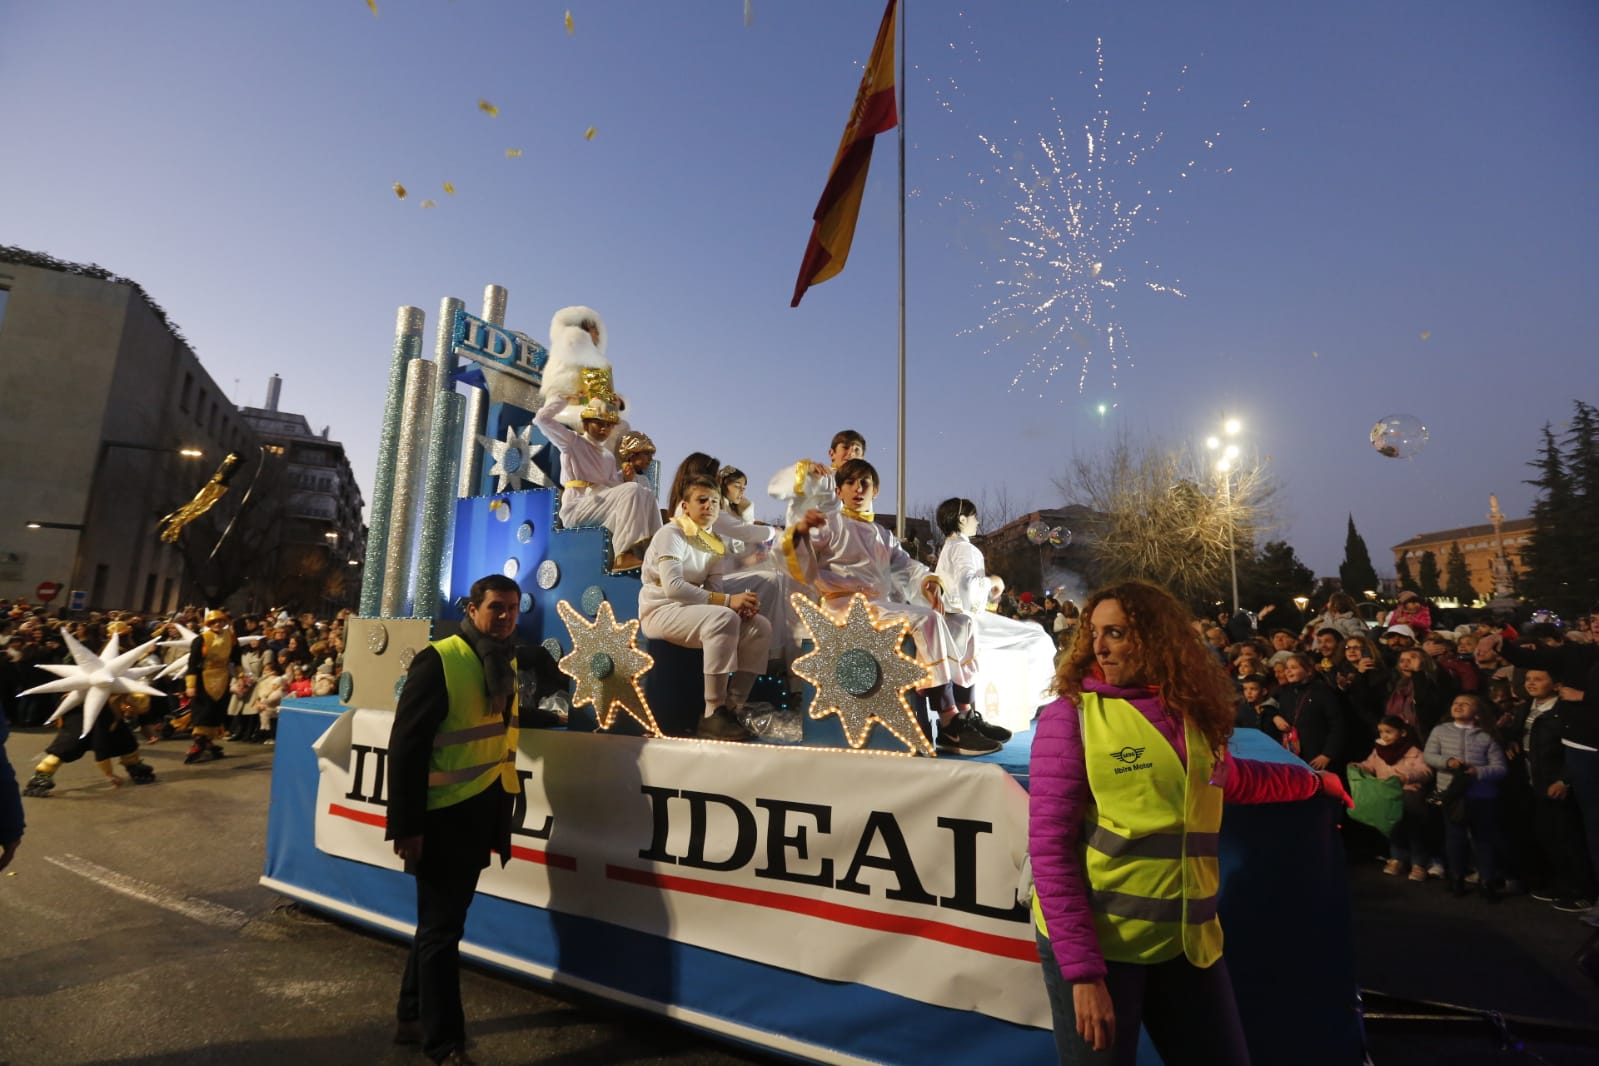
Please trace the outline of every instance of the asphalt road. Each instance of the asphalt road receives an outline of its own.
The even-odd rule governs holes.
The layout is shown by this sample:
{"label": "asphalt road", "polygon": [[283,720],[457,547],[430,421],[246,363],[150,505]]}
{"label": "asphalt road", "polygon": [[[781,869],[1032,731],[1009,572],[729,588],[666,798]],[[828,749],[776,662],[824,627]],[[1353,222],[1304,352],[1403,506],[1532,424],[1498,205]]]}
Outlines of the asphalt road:
{"label": "asphalt road", "polygon": [[[112,789],[89,760],[62,767],[50,797],[24,799],[28,828],[15,862],[0,878],[0,1066],[120,1063],[168,1066],[284,1066],[426,1064],[418,1050],[392,1046],[393,1006],[405,954],[402,945],[306,912],[256,883],[263,867],[272,749],[232,743],[220,762],[184,767],[185,741],[167,741],[141,749],[159,777],[155,785]],[[468,968],[462,980],[473,1054],[484,1066],[617,1064],[692,1066],[750,1066],[774,1060],[603,1002],[550,994],[546,990]],[[50,736],[45,730],[14,731],[7,748],[24,782]]]}

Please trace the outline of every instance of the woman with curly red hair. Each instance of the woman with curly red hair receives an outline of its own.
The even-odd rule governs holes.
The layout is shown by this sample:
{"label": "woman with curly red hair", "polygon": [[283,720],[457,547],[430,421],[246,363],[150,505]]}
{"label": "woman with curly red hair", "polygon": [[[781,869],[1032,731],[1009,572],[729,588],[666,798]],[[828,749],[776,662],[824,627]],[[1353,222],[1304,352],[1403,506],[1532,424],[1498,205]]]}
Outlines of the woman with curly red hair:
{"label": "woman with curly red hair", "polygon": [[1230,981],[1221,954],[1218,847],[1223,804],[1307,799],[1324,791],[1343,796],[1337,776],[1296,765],[1231,758],[1226,749],[1235,718],[1233,690],[1226,673],[1191,627],[1192,617],[1168,592],[1150,584],[1130,580],[1093,594],[1055,680],[1057,699],[1042,710],[1032,744],[1029,831],[1035,889],[1032,908],[1060,1063],[1134,1063],[1142,1024],[1166,1063],[1248,1063],[1249,1057]]}

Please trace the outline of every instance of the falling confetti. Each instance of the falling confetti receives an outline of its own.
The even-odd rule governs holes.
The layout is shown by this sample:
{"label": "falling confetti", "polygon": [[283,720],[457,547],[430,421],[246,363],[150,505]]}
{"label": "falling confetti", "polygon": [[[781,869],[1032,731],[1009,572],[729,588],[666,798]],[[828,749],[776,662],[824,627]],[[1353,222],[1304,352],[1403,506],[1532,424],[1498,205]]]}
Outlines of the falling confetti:
{"label": "falling confetti", "polygon": [[586,131],[584,135],[586,141],[592,141],[595,137],[597,133],[597,127],[591,126]]}
{"label": "falling confetti", "polygon": [[395,182],[392,186],[395,195],[400,199],[405,199],[407,195],[407,190],[401,183]]}
{"label": "falling confetti", "polygon": [[436,203],[433,199],[422,200],[420,204],[421,208],[426,209],[435,207]]}
{"label": "falling confetti", "polygon": [[371,11],[374,17],[378,17],[379,13],[378,6],[375,0],[366,0],[367,5]]}
{"label": "falling confetti", "polygon": [[505,151],[505,156],[509,159],[520,158],[523,154],[523,150],[519,148],[507,148]]}
{"label": "falling confetti", "polygon": [[1424,341],[1430,339],[1431,335],[1430,330],[1420,332],[1420,339]]}
{"label": "falling confetti", "polygon": [[454,196],[456,190],[452,182],[445,181],[442,185],[443,190],[446,194]]}
{"label": "falling confetti", "polygon": [[497,106],[493,104],[485,99],[480,99],[477,105],[479,109],[492,117],[498,117],[499,112]]}
{"label": "falling confetti", "polygon": [[564,18],[564,25],[567,33],[570,35],[574,34],[575,28],[573,16],[570,10],[566,10]]}

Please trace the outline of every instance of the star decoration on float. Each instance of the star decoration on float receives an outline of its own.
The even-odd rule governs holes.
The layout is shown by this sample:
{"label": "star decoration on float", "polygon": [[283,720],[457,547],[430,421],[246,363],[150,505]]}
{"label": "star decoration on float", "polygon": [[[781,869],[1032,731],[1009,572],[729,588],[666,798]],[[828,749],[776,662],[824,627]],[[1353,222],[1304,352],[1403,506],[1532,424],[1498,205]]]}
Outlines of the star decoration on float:
{"label": "star decoration on float", "polygon": [[497,493],[520,490],[524,481],[547,488],[552,484],[544,472],[534,461],[535,456],[545,448],[544,444],[532,444],[532,428],[530,424],[519,428],[506,426],[504,441],[479,434],[478,440],[494,461],[488,475],[498,478],[495,489]]}
{"label": "star decoration on float", "polygon": [[600,729],[612,729],[618,710],[626,711],[652,736],[663,735],[644,695],[640,679],[654,664],[653,658],[637,646],[638,619],[617,624],[610,602],[603,602],[599,605],[594,622],[590,623],[567,600],[558,601],[557,610],[567,625],[573,650],[558,661],[560,670],[575,681],[572,706],[593,705]]}
{"label": "star decoration on float", "polygon": [[95,655],[63,628],[61,633],[74,661],[71,665],[37,664],[38,668],[57,675],[61,680],[47,682],[17,694],[21,695],[66,693],[45,725],[52,723],[80,704],[84,707],[82,736],[88,736],[102,710],[112,696],[136,693],[165,698],[166,693],[142,680],[162,667],[135,666],[158,645],[158,640],[151,640],[126,652],[119,651],[119,635],[113,635],[99,656]]}
{"label": "star decoration on float", "polygon": [[794,661],[792,671],[813,685],[816,694],[807,713],[814,721],[836,713],[852,749],[864,747],[874,723],[882,725],[911,750],[934,756],[935,750],[918,724],[903,694],[925,680],[927,668],[899,650],[909,628],[903,619],[880,624],[869,603],[859,593],[852,597],[844,617],[837,619],[797,592],[789,602],[811,630],[816,649]]}

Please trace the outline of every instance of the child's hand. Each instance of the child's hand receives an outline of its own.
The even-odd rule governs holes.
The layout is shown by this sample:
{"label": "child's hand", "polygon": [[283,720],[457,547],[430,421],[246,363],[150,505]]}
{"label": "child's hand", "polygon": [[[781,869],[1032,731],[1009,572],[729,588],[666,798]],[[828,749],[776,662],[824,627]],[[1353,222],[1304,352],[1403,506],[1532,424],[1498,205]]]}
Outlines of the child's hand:
{"label": "child's hand", "polygon": [[991,583],[989,598],[992,601],[997,601],[1002,595],[1006,587],[1003,578],[996,575],[990,575],[989,579]]}
{"label": "child's hand", "polygon": [[1330,758],[1324,754],[1317,756],[1310,761],[1310,766],[1314,769],[1318,771],[1324,770],[1330,763]]}
{"label": "child's hand", "polygon": [[1272,721],[1275,727],[1282,733],[1287,733],[1291,727],[1287,721],[1280,716],[1273,716]]}
{"label": "child's hand", "polygon": [[813,508],[805,512],[795,523],[794,528],[796,535],[805,536],[813,529],[825,526],[826,520],[825,515],[819,510]]}
{"label": "child's hand", "polygon": [[1458,758],[1450,758],[1446,763],[1446,768],[1453,769],[1457,769],[1464,765]]}
{"label": "child's hand", "polygon": [[1568,787],[1564,781],[1556,781],[1549,786],[1546,792],[1548,798],[1556,800],[1562,800],[1567,797]]}
{"label": "child's hand", "polygon": [[729,597],[728,606],[735,611],[743,618],[747,619],[758,613],[759,605],[758,597],[754,592],[745,591],[736,593]]}

